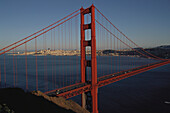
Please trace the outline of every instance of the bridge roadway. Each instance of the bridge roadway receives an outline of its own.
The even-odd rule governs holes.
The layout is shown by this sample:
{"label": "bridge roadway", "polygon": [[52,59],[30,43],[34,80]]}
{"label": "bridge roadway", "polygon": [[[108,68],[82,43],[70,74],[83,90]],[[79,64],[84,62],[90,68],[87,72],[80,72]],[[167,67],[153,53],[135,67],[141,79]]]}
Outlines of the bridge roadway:
{"label": "bridge roadway", "polygon": [[[101,87],[112,83],[129,77],[135,75],[149,70],[157,67],[165,65],[170,63],[170,60],[164,60],[159,62],[158,62],[146,65],[145,65],[138,67],[123,71],[116,73],[115,73],[108,75],[103,76],[98,78],[98,87]],[[79,83],[75,84],[65,87],[53,90],[47,92],[43,92],[46,94],[50,96],[61,96],[67,99],[68,98],[69,98],[82,94],[83,92],[87,92],[90,91],[92,87],[91,86],[91,81],[87,81],[86,83]]]}

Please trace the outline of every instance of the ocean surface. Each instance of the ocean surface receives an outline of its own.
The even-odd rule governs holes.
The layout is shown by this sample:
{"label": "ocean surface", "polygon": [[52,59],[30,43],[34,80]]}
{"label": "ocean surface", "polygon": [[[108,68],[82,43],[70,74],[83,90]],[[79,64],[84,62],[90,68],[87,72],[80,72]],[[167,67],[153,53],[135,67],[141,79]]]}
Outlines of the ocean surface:
{"label": "ocean surface", "polygon": [[[170,104],[167,103],[170,102],[170,64],[157,68],[151,70],[117,82],[111,84],[103,87],[99,88],[98,92],[98,96],[99,112],[102,113],[164,113],[170,113]],[[0,56],[0,73],[1,87],[20,87],[26,90],[27,85],[29,91],[36,90],[36,81],[38,81],[38,90],[43,92],[62,87],[72,84],[80,82],[80,56],[26,56],[14,56],[8,54]],[[98,77],[101,76],[129,69],[150,63],[156,62],[156,60],[147,59],[143,58],[136,57],[114,56],[97,56],[97,69]],[[72,98],[70,98],[79,103],[80,103],[80,95]],[[90,79],[90,68],[87,68],[87,79]],[[87,59],[91,59],[88,56]]]}
{"label": "ocean surface", "polygon": [[99,111],[102,113],[170,113],[170,102],[169,105],[170,99],[170,64],[164,66],[156,68],[151,70],[120,81],[101,88],[99,90]]}

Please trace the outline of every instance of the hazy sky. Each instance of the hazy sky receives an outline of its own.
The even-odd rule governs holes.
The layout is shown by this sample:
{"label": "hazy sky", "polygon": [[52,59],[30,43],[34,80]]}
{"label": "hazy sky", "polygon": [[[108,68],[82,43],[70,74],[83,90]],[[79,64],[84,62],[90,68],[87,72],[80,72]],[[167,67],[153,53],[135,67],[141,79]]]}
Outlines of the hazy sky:
{"label": "hazy sky", "polygon": [[6,45],[8,45],[33,33],[56,21],[78,9],[82,6],[86,8],[86,7],[90,6],[93,2],[96,7],[116,26],[125,34],[131,39],[139,45],[143,47],[152,47],[154,46],[170,44],[170,0],[0,0],[0,48]]}

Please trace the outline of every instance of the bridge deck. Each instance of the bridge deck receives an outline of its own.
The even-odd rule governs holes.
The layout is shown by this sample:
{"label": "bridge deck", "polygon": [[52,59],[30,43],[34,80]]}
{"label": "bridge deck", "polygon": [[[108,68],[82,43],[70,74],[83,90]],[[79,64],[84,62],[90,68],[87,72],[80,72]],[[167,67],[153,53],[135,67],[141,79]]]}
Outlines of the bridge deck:
{"label": "bridge deck", "polygon": [[[162,61],[154,63],[148,65],[144,65],[139,67],[127,70],[116,73],[115,73],[101,77],[98,78],[98,87],[101,87],[112,83],[129,77],[135,75],[149,70],[160,66],[165,65],[169,63],[170,63],[170,61],[168,60],[164,60],[166,61]],[[90,91],[91,89],[91,81],[86,82],[88,83],[79,83],[69,86],[58,89],[57,89],[50,91],[44,93],[50,96],[61,96],[65,98],[70,98],[74,96],[82,94],[84,92]]]}

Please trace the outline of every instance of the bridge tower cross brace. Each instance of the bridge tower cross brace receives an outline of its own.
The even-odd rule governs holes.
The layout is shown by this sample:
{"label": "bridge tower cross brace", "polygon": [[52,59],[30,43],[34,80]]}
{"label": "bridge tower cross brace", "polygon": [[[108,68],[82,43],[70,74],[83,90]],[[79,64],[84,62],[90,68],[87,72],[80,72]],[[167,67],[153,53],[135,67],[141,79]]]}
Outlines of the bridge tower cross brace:
{"label": "bridge tower cross brace", "polygon": [[[96,43],[95,26],[95,8],[93,4],[92,5],[92,6],[86,9],[83,8],[83,7],[80,9],[81,13],[81,42],[80,40],[81,46],[81,81],[82,83],[86,83],[88,81],[87,78],[86,68],[89,67],[91,67],[91,87],[92,87],[91,91],[84,93],[81,95],[82,99],[82,107],[85,108],[91,112],[96,113],[98,113],[98,94],[97,77],[97,68],[96,51]],[[89,46],[91,47],[91,60],[86,60],[86,47]],[[84,15],[91,13],[91,23],[87,24],[84,23]],[[85,40],[85,30],[88,30],[86,29],[91,29],[91,40]]]}

